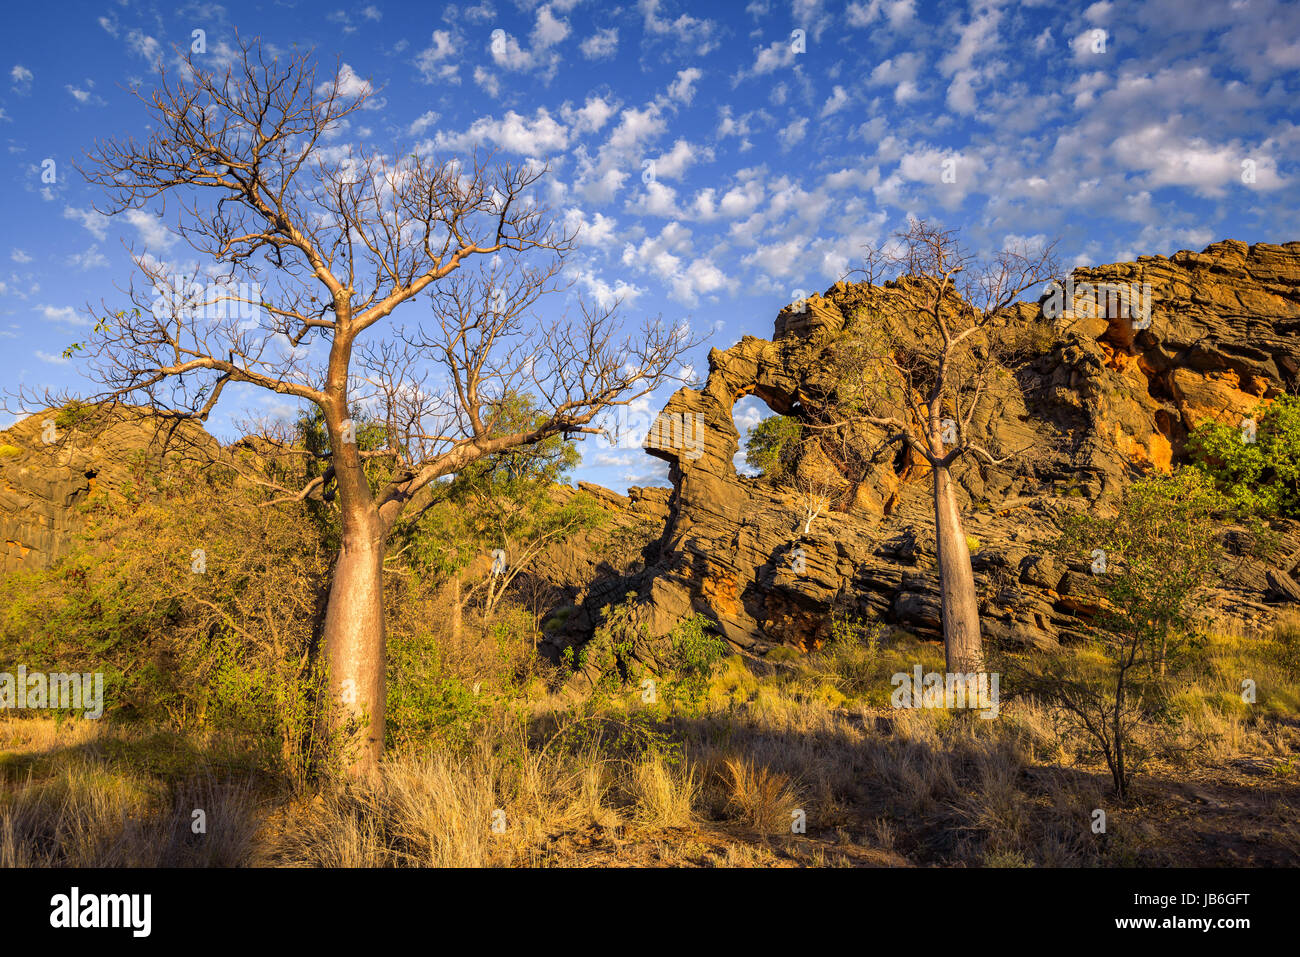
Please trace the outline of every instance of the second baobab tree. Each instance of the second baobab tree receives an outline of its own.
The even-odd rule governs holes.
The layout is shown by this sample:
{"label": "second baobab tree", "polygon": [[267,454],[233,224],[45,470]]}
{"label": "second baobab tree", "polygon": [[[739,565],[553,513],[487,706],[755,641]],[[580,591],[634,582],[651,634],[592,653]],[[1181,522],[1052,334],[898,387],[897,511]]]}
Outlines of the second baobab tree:
{"label": "second baobab tree", "polygon": [[[162,215],[199,258],[184,276],[155,249],[132,251],[140,282],[125,290],[135,308],[97,313],[95,336],[83,346],[91,375],[105,386],[92,400],[148,407],[162,414],[205,420],[228,387],[259,389],[318,407],[328,436],[327,467],[305,487],[279,489],[272,501],[300,501],[323,492],[338,502],[342,542],[332,573],[322,637],[333,697],[355,736],[354,773],[374,768],[382,751],[386,692],[383,563],[393,525],[424,488],[486,456],[546,439],[598,431],[593,421],[604,408],[633,401],[674,375],[691,341],[653,320],[630,335],[620,329],[613,309],[571,302],[565,314],[543,323],[534,309],[547,293],[563,292],[562,269],[577,237],[562,230],[537,194],[546,170],[532,165],[344,145],[350,115],[367,105],[369,86],[357,94],[339,71],[319,79],[310,55],[268,57],[257,42],[243,43],[232,67],[214,74],[188,58],[173,77],[160,65],[157,87],[145,98],[151,137],[97,143],[82,170],[109,198],[96,209],[109,216],[142,209]],[[523,427],[505,428],[499,416],[504,396],[530,395],[538,412]],[[358,443],[353,415],[360,408],[383,441]],[[382,460],[384,480],[373,489],[366,463]]]}
{"label": "second baobab tree", "polygon": [[963,250],[954,232],[914,220],[907,231],[866,252],[866,301],[839,345],[835,421],[820,427],[850,445],[865,430],[881,448],[899,450],[932,475],[936,546],[947,671],[970,674],[984,669],[977,594],[952,469],[965,456],[993,465],[1014,454],[1032,454],[1032,450],[989,449],[977,426],[986,421],[996,378],[1005,371],[998,360],[1017,299],[1028,289],[1052,279],[1058,273],[1051,249],[1005,249],[982,259]]}

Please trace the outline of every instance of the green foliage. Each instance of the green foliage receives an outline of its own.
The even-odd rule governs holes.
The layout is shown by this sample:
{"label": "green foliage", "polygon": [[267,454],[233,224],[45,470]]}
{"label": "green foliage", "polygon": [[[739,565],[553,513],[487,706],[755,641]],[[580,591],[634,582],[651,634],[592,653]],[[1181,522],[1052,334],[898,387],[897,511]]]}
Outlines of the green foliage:
{"label": "green foliage", "polygon": [[726,642],[712,630],[714,624],[705,616],[698,613],[676,624],[669,636],[671,654],[667,663],[669,679],[665,686],[665,695],[670,701],[682,703],[696,709],[704,702],[709,690],[710,681],[727,651]]}
{"label": "green foliage", "polygon": [[1242,427],[1211,421],[1203,422],[1192,434],[1187,445],[1194,464],[1213,478],[1217,487],[1239,508],[1258,515],[1300,518],[1300,396],[1281,395],[1257,417],[1254,442],[1247,441]]}
{"label": "green foliage", "polygon": [[1158,652],[1172,635],[1193,633],[1200,623],[1200,608],[1195,600],[1200,590],[1223,570],[1226,557],[1218,538],[1223,516],[1231,512],[1231,503],[1225,500],[1205,474],[1193,468],[1182,468],[1171,476],[1143,479],[1131,485],[1115,517],[1079,513],[1065,523],[1062,544],[1063,554],[1072,560],[1093,562],[1096,550],[1104,552],[1105,572],[1095,577],[1108,605],[1096,622],[1111,637],[1140,642],[1148,653]]}
{"label": "green foliage", "polygon": [[403,750],[420,752],[433,744],[460,750],[474,742],[476,730],[488,714],[487,698],[479,693],[460,676],[450,671],[433,636],[427,634],[414,641],[396,642],[389,650],[389,673],[386,733],[389,745]]}
{"label": "green foliage", "polygon": [[[559,435],[484,457],[466,467],[452,479],[432,487],[429,502],[395,529],[393,551],[401,550],[416,573],[435,578],[453,574],[478,557],[497,548],[521,554],[562,534],[599,527],[605,515],[593,498],[583,492],[570,496],[557,495],[554,486],[563,480],[581,458],[573,444]],[[531,397],[514,395],[491,407],[492,434],[512,433],[540,424],[545,416],[534,408]]]}
{"label": "green foliage", "polygon": [[645,675],[656,673],[657,698],[668,707],[698,708],[707,697],[710,682],[727,652],[726,642],[713,631],[713,623],[705,616],[698,613],[682,620],[661,640],[651,640],[647,627],[633,623],[634,593],[629,593],[624,602],[609,607],[590,641],[575,655],[566,648],[565,661],[570,667],[591,668],[597,673],[596,690],[599,697],[609,697],[628,684],[638,688]]}
{"label": "green foliage", "polygon": [[1222,517],[1232,509],[1208,476],[1194,468],[1184,468],[1167,477],[1153,477],[1132,484],[1114,517],[1083,513],[1065,522],[1059,548],[1066,561],[1087,561],[1095,571],[1102,605],[1095,619],[1095,653],[1092,658],[1060,656],[1034,662],[1013,680],[1048,702],[1091,741],[1107,762],[1117,795],[1124,797],[1136,765],[1147,753],[1133,742],[1135,728],[1156,725],[1168,714],[1171,691],[1170,673],[1192,663],[1204,645],[1204,616],[1198,600],[1204,588],[1222,571],[1226,556],[1218,537]]}
{"label": "green foliage", "polygon": [[74,400],[68,403],[56,413],[54,420],[57,429],[64,430],[75,428],[94,419],[98,409],[93,405]]}
{"label": "green foliage", "polygon": [[745,459],[748,466],[757,470],[764,476],[775,481],[786,477],[793,466],[802,431],[799,419],[782,415],[772,415],[749,429],[745,441]]}
{"label": "green foliage", "polygon": [[308,648],[330,558],[314,528],[289,511],[256,508],[252,493],[235,487],[219,470],[161,469],[137,462],[135,480],[120,493],[95,492],[83,506],[84,531],[81,546],[48,570],[8,575],[0,584],[0,661],[25,664],[30,671],[104,673],[105,718],[109,720],[147,720],[238,741],[264,763],[299,779],[324,745],[314,737],[313,703],[322,678],[309,664]]}

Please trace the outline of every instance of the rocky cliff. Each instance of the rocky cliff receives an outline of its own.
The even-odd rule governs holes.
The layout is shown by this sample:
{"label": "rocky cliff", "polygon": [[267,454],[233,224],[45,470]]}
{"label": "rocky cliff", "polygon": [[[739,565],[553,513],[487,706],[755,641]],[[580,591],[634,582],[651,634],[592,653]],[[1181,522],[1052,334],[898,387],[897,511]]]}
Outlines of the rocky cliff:
{"label": "rocky cliff", "polygon": [[[1086,561],[1064,565],[1047,550],[1065,510],[1101,506],[1136,476],[1178,463],[1188,432],[1206,416],[1236,422],[1276,395],[1300,389],[1300,243],[1251,245],[1229,240],[1192,252],[1077,270],[1071,276],[1076,308],[1047,308],[1049,299],[1019,304],[1016,318],[995,333],[1018,340],[996,378],[1000,389],[978,428],[1003,448],[1034,450],[995,467],[964,459],[957,473],[987,634],[1007,642],[1047,647],[1079,633],[1094,605]],[[667,403],[652,434],[667,435],[683,421],[702,423],[692,443],[659,443],[646,451],[669,462],[672,487],[663,537],[647,549],[647,566],[594,590],[568,639],[582,640],[581,625],[599,619],[598,602],[635,591],[635,618],[651,637],[664,634],[682,617],[699,611],[711,619],[734,645],[759,653],[781,642],[807,649],[825,640],[833,607],[932,637],[940,634],[929,476],[905,455],[880,465],[840,508],[817,518],[806,532],[795,490],[739,475],[733,463],[740,439],[731,415],[736,401],[753,394],[778,413],[803,416],[828,394],[828,349],[864,299],[862,286],[842,283],[778,314],[772,340],[747,337],[727,350],[712,349],[704,388],[679,390]],[[1218,613],[1259,629],[1300,592],[1300,527],[1285,526],[1281,565],[1271,569],[1244,561],[1210,599]],[[1087,309],[1087,290],[1132,284],[1150,291],[1141,319],[1098,294]]]}
{"label": "rocky cliff", "polygon": [[216,453],[219,444],[197,424],[154,416],[146,410],[118,409],[116,415],[99,420],[92,410],[65,409],[34,414],[0,433],[0,537],[5,549],[0,555],[0,574],[18,570],[46,568],[73,548],[81,523],[77,506],[98,488],[115,489],[130,483],[139,484],[141,459]]}
{"label": "rocky cliff", "polygon": [[[1005,338],[992,401],[974,425],[997,447],[1024,451],[995,466],[964,460],[957,473],[987,634],[1007,642],[1048,647],[1082,633],[1096,605],[1085,559],[1063,564],[1049,549],[1064,512],[1103,507],[1136,476],[1178,464],[1190,429],[1208,416],[1236,422],[1282,392],[1300,392],[1300,243],[1247,245],[1227,240],[1204,250],[1074,271],[1070,309],[1052,308],[1051,296],[1025,303],[993,334]],[[835,389],[829,351],[866,299],[863,286],[842,283],[778,314],[772,340],[747,337],[728,349],[710,351],[708,379],[701,389],[682,389],[672,396],[651,433],[661,440],[691,428],[690,442],[652,441],[646,451],[669,462],[672,489],[632,489],[628,496],[585,485],[609,510],[609,528],[554,547],[537,565],[537,577],[556,590],[556,610],[546,644],[553,651],[589,640],[610,605],[634,594],[633,618],[650,638],[644,654],[683,617],[702,612],[737,647],[759,654],[781,643],[808,650],[826,639],[834,609],[927,636],[940,635],[928,472],[906,453],[877,463],[807,528],[796,490],[738,474],[733,462],[741,440],[731,416],[736,401],[753,394],[779,413],[805,418]],[[201,427],[139,414],[93,430],[55,428],[53,442],[45,421],[68,413],[35,414],[0,434],[0,572],[47,566],[71,547],[79,524],[76,505],[96,488],[132,482],[141,456],[221,453]],[[1281,556],[1271,567],[1237,562],[1210,599],[1214,611],[1261,630],[1283,606],[1300,598],[1300,526],[1284,524]],[[1085,291],[1131,285],[1150,288],[1142,319]]]}

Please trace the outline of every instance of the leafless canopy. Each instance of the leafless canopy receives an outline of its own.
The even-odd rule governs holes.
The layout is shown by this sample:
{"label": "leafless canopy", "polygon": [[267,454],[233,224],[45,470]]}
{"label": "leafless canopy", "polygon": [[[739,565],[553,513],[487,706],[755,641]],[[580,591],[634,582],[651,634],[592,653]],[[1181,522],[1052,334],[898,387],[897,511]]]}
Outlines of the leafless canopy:
{"label": "leafless canopy", "polygon": [[[548,170],[476,153],[464,159],[344,144],[352,122],[374,94],[338,72],[319,81],[310,54],[269,55],[258,41],[242,42],[234,65],[220,73],[207,72],[187,56],[171,71],[161,65],[155,91],[138,95],[152,115],[150,139],[96,142],[81,170],[108,198],[95,208],[105,214],[158,213],[198,256],[187,269],[165,247],[130,251],[138,274],[123,292],[127,303],[91,309],[97,332],[83,347],[91,376],[105,388],[92,398],[205,420],[229,384],[251,385],[320,406],[333,440],[342,437],[357,407],[386,426],[387,447],[365,453],[391,458],[395,478],[378,503],[397,511],[418,488],[484,454],[553,434],[593,432],[601,409],[631,401],[671,377],[689,340],[653,320],[631,335],[621,333],[614,310],[577,303],[568,317],[543,326],[534,309],[546,293],[571,294],[562,269],[577,237],[564,231],[536,194]],[[541,414],[535,430],[505,434],[491,413],[509,393],[533,395]],[[363,335],[423,292],[426,320]],[[67,395],[20,396],[59,406]],[[300,497],[311,489],[285,489],[285,496]]]}
{"label": "leafless canopy", "polygon": [[888,242],[868,249],[861,272],[870,285],[866,313],[846,344],[841,359],[846,375],[845,395],[853,420],[886,430],[887,444],[904,443],[931,466],[946,467],[969,452],[988,462],[998,461],[971,435],[972,418],[987,395],[1001,349],[998,327],[1005,326],[1020,295],[1057,274],[1052,246],[1039,250],[1009,247],[981,260],[961,247],[954,230],[944,230],[922,221],[912,221],[908,230]]}

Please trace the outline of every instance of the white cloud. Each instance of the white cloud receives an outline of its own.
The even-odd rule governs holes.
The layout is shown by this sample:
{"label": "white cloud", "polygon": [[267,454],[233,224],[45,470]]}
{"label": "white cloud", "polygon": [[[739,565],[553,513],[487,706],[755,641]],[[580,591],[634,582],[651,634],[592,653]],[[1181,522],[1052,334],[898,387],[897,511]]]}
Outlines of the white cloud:
{"label": "white cloud", "polygon": [[1070,41],[1070,48],[1075,61],[1100,63],[1104,61],[1103,57],[1110,49],[1110,38],[1108,32],[1101,28],[1095,27],[1084,30]]}
{"label": "white cloud", "polygon": [[[381,109],[387,104],[385,98],[374,96],[374,88],[371,82],[358,74],[346,61],[340,67],[336,76],[339,95],[346,99],[355,99],[363,96],[367,98],[362,108],[370,110]],[[319,84],[316,89],[318,94],[325,95],[331,89],[333,81],[326,81]]]}
{"label": "white cloud", "polygon": [[859,28],[869,26],[883,17],[892,29],[897,29],[909,23],[915,16],[915,0],[870,0],[866,3],[854,1],[848,4],[846,11],[846,19],[850,26]]}
{"label": "white cloud", "polygon": [[801,141],[805,137],[809,121],[807,117],[799,117],[778,132],[778,138],[784,147],[788,148]]}
{"label": "white cloud", "polygon": [[32,71],[26,67],[20,64],[15,64],[10,71],[10,75],[13,91],[19,95],[26,95],[30,92],[34,75]]}
{"label": "white cloud", "polygon": [[676,190],[656,180],[644,184],[643,192],[627,203],[629,209],[633,209],[643,214],[665,218],[675,218],[680,216],[676,203]]}
{"label": "white cloud", "polygon": [[130,31],[127,35],[126,40],[128,51],[150,61],[154,61],[158,58],[161,47],[156,39],[137,29]]}
{"label": "white cloud", "polygon": [[599,212],[594,212],[590,220],[582,210],[574,206],[564,210],[563,227],[566,234],[577,233],[577,241],[584,247],[605,249],[614,239],[617,221]]}
{"label": "white cloud", "polygon": [[546,4],[538,9],[536,21],[531,36],[531,40],[534,48],[547,48],[562,42],[571,32],[568,22],[557,18],[552,14],[550,5]]}
{"label": "white cloud", "polygon": [[612,56],[617,51],[619,39],[618,29],[614,28],[603,28],[584,40],[579,46],[584,57],[594,60]]}
{"label": "white cloud", "polygon": [[[759,49],[754,64],[749,71],[750,75],[761,75],[772,72],[782,67],[789,66],[794,63],[796,55],[792,41],[788,38],[772,42],[769,46]],[[743,70],[739,76],[744,76]]]}
{"label": "white cloud", "polygon": [[850,97],[842,86],[836,85],[833,88],[832,95],[827,99],[819,115],[824,118],[842,110],[849,102]]}
{"label": "white cloud", "polygon": [[408,133],[413,136],[420,135],[430,126],[437,122],[441,115],[436,112],[431,110],[424,113],[409,125]]}
{"label": "white cloud", "polygon": [[74,308],[66,306],[58,307],[47,305],[39,307],[42,316],[46,321],[66,323],[81,326],[90,325],[87,320],[79,316]]}
{"label": "white cloud", "polygon": [[631,306],[646,290],[619,278],[612,284],[590,270],[580,270],[575,277],[595,303],[602,309],[611,309],[617,304]]}
{"label": "white cloud", "polygon": [[32,257],[22,249],[14,248],[11,252],[11,260],[17,263],[23,264],[33,262]]}
{"label": "white cloud", "polygon": [[141,209],[127,209],[122,215],[123,219],[135,228],[146,247],[153,249],[166,249],[172,246],[177,238],[175,234],[167,228],[159,218]]}
{"label": "white cloud", "polygon": [[946,100],[947,106],[959,115],[970,115],[975,112],[976,104],[975,93],[973,83],[978,75],[976,71],[970,70],[960,70],[954,76],[947,91]]}
{"label": "white cloud", "polygon": [[1002,14],[996,5],[979,6],[968,22],[956,27],[957,42],[938,63],[938,68],[942,75],[950,77],[959,71],[970,69],[976,59],[985,59],[999,46],[998,29]]}
{"label": "white cloud", "polygon": [[654,160],[656,175],[677,181],[688,167],[702,160],[707,162],[713,160],[713,152],[707,148],[699,148],[692,145],[686,139],[682,138],[676,141],[670,151],[661,155]]}
{"label": "white cloud", "polygon": [[64,211],[64,218],[78,221],[84,228],[101,241],[105,239],[109,218],[93,209],[80,209],[67,206]]}
{"label": "white cloud", "polygon": [[495,97],[499,96],[501,87],[500,80],[498,76],[480,65],[475,65],[473,77],[476,84],[491,96]]}
{"label": "white cloud", "polygon": [[692,67],[677,72],[675,81],[668,86],[668,94],[670,98],[688,104],[692,101],[694,94],[694,85],[702,75],[702,70]]}
{"label": "white cloud", "polygon": [[433,145],[439,149],[462,151],[483,143],[491,143],[509,151],[530,156],[542,156],[561,151],[568,145],[568,129],[553,118],[544,107],[539,107],[532,119],[510,110],[499,120],[490,116],[477,118],[464,133],[438,132],[433,140]]}
{"label": "white cloud", "polygon": [[562,106],[560,113],[565,122],[569,124],[574,134],[599,131],[616,111],[615,106],[599,96],[592,96],[587,98],[583,107],[576,110],[567,103]]}
{"label": "white cloud", "polygon": [[668,284],[671,298],[689,305],[695,305],[701,296],[737,287],[736,281],[729,278],[709,257],[693,253],[690,231],[674,220],[666,225],[657,237],[646,237],[638,247],[627,243],[622,254],[622,264],[650,272]]}
{"label": "white cloud", "polygon": [[415,60],[415,64],[425,82],[431,83],[440,80],[453,83],[458,82],[459,64],[447,62],[457,51],[457,44],[448,30],[434,30],[431,36],[431,45],[418,53]]}
{"label": "white cloud", "polygon": [[673,19],[659,15],[664,0],[638,0],[637,6],[643,17],[645,34],[674,39],[683,52],[692,51],[697,55],[704,55],[719,45],[716,39],[717,27],[713,21],[699,19],[684,13]]}
{"label": "white cloud", "polygon": [[109,265],[109,261],[99,250],[98,245],[92,245],[83,252],[70,255],[67,260],[69,266],[82,271],[95,268],[102,268]]}
{"label": "white cloud", "polygon": [[1166,186],[1185,186],[1204,196],[1222,196],[1227,188],[1242,184],[1243,161],[1253,161],[1256,180],[1254,188],[1267,191],[1278,188],[1286,182],[1278,174],[1275,159],[1263,150],[1250,150],[1236,143],[1215,145],[1200,137],[1183,135],[1175,129],[1175,121],[1153,124],[1116,138],[1111,149],[1118,161],[1130,169],[1146,173],[1145,185],[1150,189]]}

